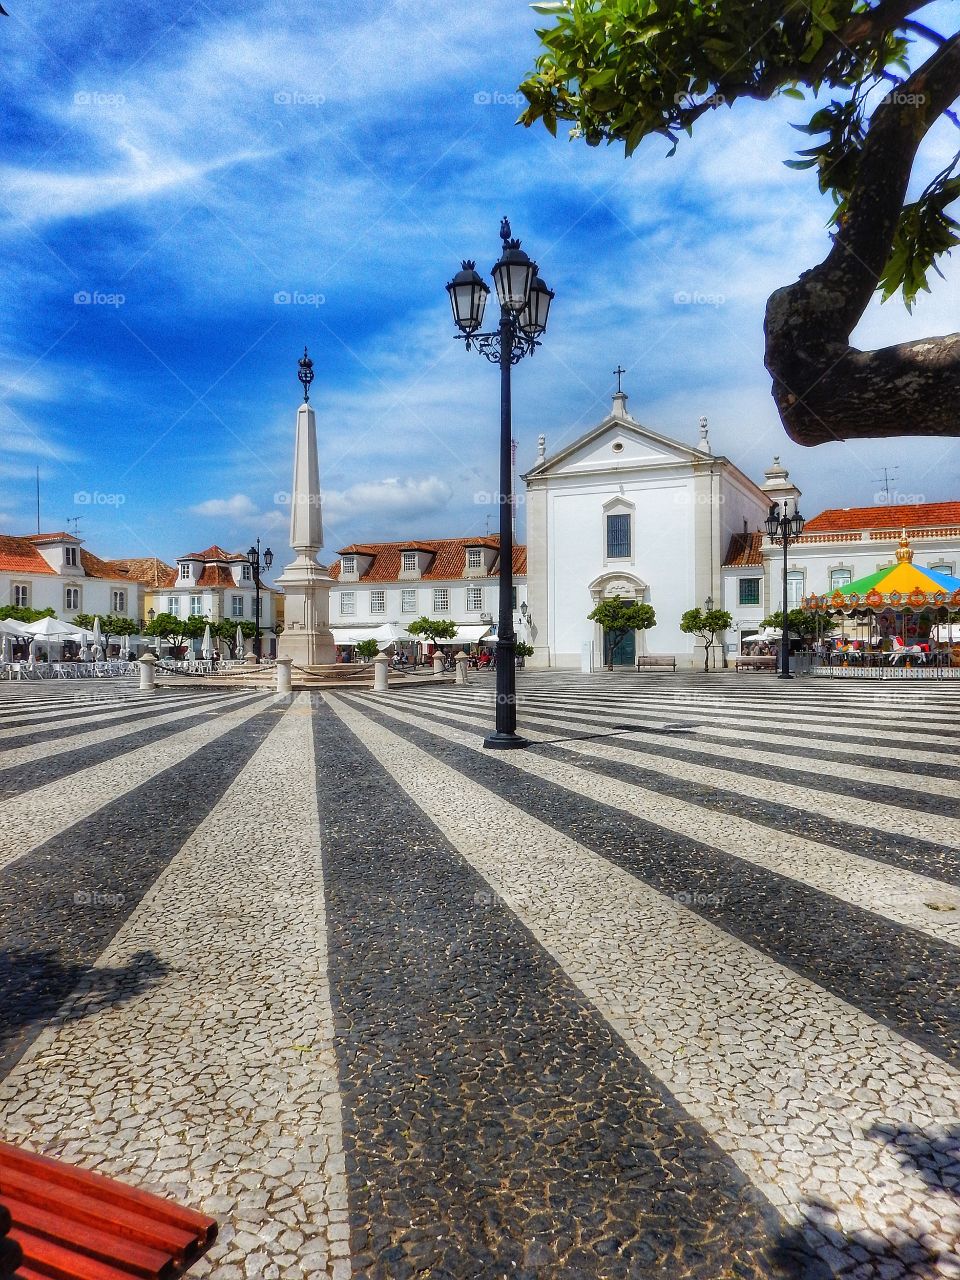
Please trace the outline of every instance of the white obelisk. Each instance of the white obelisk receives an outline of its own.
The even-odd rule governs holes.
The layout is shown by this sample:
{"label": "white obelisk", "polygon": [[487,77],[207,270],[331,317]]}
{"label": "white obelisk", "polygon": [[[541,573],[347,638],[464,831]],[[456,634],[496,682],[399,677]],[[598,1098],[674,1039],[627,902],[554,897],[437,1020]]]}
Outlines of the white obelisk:
{"label": "white obelisk", "polygon": [[335,641],[329,627],[329,595],[333,582],[325,567],[318,562],[317,554],[323,545],[322,518],[315,413],[309,402],[309,387],[314,377],[313,366],[305,348],[298,375],[304,389],[304,401],[298,408],[291,496],[290,544],[296,556],[276,581],[283,589],[285,598],[285,627],[278,640],[278,656],[292,658],[296,666],[309,667],[334,663],[336,655]]}

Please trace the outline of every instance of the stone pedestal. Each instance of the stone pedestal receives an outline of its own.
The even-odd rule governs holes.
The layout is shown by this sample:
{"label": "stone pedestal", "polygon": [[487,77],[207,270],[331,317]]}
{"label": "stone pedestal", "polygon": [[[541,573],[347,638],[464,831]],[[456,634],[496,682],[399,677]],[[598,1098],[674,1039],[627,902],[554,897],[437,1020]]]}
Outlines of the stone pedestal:
{"label": "stone pedestal", "polygon": [[139,687],[141,691],[155,691],[155,674],[156,658],[151,654],[147,653],[142,656],[139,661],[140,671],[140,682]]}
{"label": "stone pedestal", "polygon": [[374,677],[373,692],[388,692],[388,674],[389,660],[384,654],[380,654],[373,662],[374,670]]}
{"label": "stone pedestal", "polygon": [[444,664],[444,660],[441,653],[438,649],[433,655],[432,661],[433,663],[433,674],[443,674]]}
{"label": "stone pedestal", "polygon": [[456,668],[455,681],[456,685],[467,685],[467,669],[469,658],[467,654],[462,650],[455,655]]}
{"label": "stone pedestal", "polygon": [[291,672],[292,659],[281,657],[276,660],[276,691],[280,694],[288,694],[292,691]]}

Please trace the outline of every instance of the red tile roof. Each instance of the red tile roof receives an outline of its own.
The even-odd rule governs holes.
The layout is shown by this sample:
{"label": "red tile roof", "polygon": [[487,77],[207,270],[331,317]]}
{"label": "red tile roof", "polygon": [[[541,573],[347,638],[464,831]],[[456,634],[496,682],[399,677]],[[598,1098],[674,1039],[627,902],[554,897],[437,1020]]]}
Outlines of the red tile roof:
{"label": "red tile roof", "polygon": [[26,535],[28,540],[38,545],[50,542],[53,543],[67,541],[65,542],[77,543],[80,541],[77,537],[66,532],[61,531],[50,533],[41,533],[34,535]]}
{"label": "red tile roof", "polygon": [[123,576],[152,588],[172,586],[176,578],[176,570],[156,557],[129,558],[108,560],[104,562],[117,572],[116,576]]}
{"label": "red tile roof", "polygon": [[177,557],[178,560],[193,560],[234,562],[247,560],[246,554],[238,553],[229,553],[217,544],[213,545],[201,552]]}
{"label": "red tile roof", "polygon": [[91,578],[112,580],[131,581],[128,574],[117,569],[116,562],[107,562],[81,548],[79,555],[80,563],[84,570],[86,576]]}
{"label": "red tile roof", "polygon": [[960,501],[877,506],[825,510],[806,522],[805,532],[846,532],[860,530],[915,528],[960,525]]}
{"label": "red tile roof", "polygon": [[0,571],[20,573],[47,574],[55,574],[55,570],[48,564],[29,538],[0,535]]}
{"label": "red tile roof", "polygon": [[207,563],[194,585],[199,586],[228,586],[232,587],[236,585],[232,572],[225,564]]}
{"label": "red tile roof", "polygon": [[763,560],[761,548],[763,534],[759,531],[735,534],[731,538],[724,561],[724,565],[733,567],[750,566],[762,566]]}
{"label": "red tile roof", "polygon": [[[352,544],[340,549],[340,555],[358,554],[373,557],[371,565],[358,579],[363,583],[408,581],[414,582],[419,579],[400,579],[401,551],[418,549],[431,551],[433,557],[421,576],[423,580],[452,580],[465,578],[466,568],[466,551],[468,547],[499,548],[499,537],[483,535],[478,537],[378,543]],[[520,575],[527,574],[526,546],[514,545],[513,572]],[[495,576],[498,571],[498,557],[494,557],[488,576]],[[340,574],[339,561],[330,567],[331,577],[338,578]]]}

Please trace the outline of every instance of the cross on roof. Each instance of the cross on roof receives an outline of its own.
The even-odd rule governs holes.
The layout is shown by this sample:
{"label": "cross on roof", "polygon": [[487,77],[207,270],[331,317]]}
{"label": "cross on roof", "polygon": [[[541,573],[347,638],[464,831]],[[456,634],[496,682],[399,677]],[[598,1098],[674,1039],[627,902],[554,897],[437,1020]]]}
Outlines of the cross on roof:
{"label": "cross on roof", "polygon": [[627,371],[619,365],[617,369],[613,371],[614,374],[617,378],[618,383],[617,390],[617,394],[622,394],[621,377]]}

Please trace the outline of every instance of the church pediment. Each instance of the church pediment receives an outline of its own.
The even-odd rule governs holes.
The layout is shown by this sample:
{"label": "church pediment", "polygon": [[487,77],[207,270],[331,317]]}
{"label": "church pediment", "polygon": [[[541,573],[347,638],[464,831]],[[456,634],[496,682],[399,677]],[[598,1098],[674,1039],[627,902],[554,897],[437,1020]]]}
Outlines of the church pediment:
{"label": "church pediment", "polygon": [[567,475],[585,475],[624,468],[639,469],[681,465],[702,461],[705,455],[696,449],[649,430],[633,420],[612,416],[552,457],[546,459],[527,473],[526,479]]}

